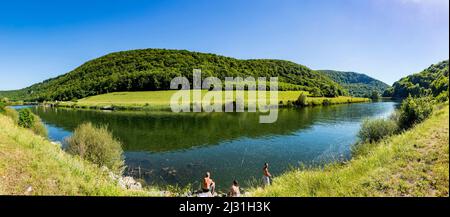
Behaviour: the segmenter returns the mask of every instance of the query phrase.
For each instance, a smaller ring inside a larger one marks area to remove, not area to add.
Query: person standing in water
[[[232,185],[230,189],[229,196],[232,197],[240,197],[240,190],[238,182],[235,180],[234,180]]]
[[[209,177],[211,177],[210,172],[206,172],[205,176],[202,183],[202,189],[203,193],[208,193],[208,192],[213,196],[215,192],[215,185],[214,181]]]
[[[265,163],[263,169],[263,186],[267,186],[270,185],[270,180],[272,176],[271,175],[269,171],[269,164],[267,163]]]

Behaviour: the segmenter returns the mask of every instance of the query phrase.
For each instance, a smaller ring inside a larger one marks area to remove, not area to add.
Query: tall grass
[[[18,112],[15,110],[8,107],[6,107],[4,108],[2,113],[6,116],[11,118],[14,122],[15,123],[17,124],[19,119]]]

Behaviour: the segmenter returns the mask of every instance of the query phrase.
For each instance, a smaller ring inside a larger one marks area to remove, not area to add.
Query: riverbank
[[[106,196],[161,196],[161,192],[155,189],[149,188],[138,190],[125,189],[122,182],[130,180],[112,177],[108,171],[103,170],[88,162],[80,158],[68,154],[62,150],[58,144],[52,143],[45,138],[36,135],[30,130],[19,127],[9,118],[0,113],[0,195],[71,195]]]
[[[403,133],[373,144],[367,144],[365,151],[345,163],[329,165],[324,169],[294,170],[274,179],[274,184],[266,189],[258,188],[250,189],[250,196],[448,196],[449,166],[448,130],[449,110],[448,104],[436,108],[432,117],[414,128]],[[0,171],[0,194],[13,195],[91,195],[114,196],[162,196],[161,191],[151,188],[144,190],[127,190],[122,188],[108,173],[85,161],[66,153],[57,145],[50,142],[42,137],[35,135],[32,131],[17,127],[9,118],[0,114]]]
[[[272,185],[266,188],[251,188],[251,196],[449,196],[449,108],[448,103],[437,107],[431,118],[409,130],[399,135],[393,136],[373,144],[366,144],[365,152],[353,157],[350,161],[344,163],[329,165],[321,169],[297,169],[275,178]]]
[[[43,104],[45,105],[60,107],[91,109],[116,110],[170,110],[170,100],[173,94],[177,92],[176,90],[170,90],[166,91],[117,92],[94,96],[67,102],[47,102]],[[369,102],[371,99],[366,98],[346,96],[330,97],[314,97],[308,96],[303,106],[313,106],[339,104]],[[277,102],[280,107],[293,107],[301,94],[308,95],[308,92],[302,91],[278,91],[278,97]],[[236,99],[236,94],[233,92],[233,98],[227,99],[223,93],[224,104],[229,103],[233,103]],[[244,102],[246,108],[249,103],[256,103],[256,102],[248,100],[248,91],[244,91]],[[268,104],[271,96],[267,93],[267,102]],[[209,92],[207,91],[202,91],[202,97]],[[191,105],[196,102],[192,100],[191,101]],[[191,94],[191,98],[193,100],[192,93]]]

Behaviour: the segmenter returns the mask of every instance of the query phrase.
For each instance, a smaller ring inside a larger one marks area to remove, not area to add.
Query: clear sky
[[[260,0],[175,0],[153,1],[136,0],[120,1],[108,0],[26,1],[16,1],[2,1],[0,5],[0,90],[18,89],[70,71],[86,61],[115,51],[144,48],[171,48],[213,53],[244,59],[259,58],[270,58],[290,60],[307,66],[313,69],[331,69],[362,72],[390,84],[403,76],[420,71],[432,64],[449,58],[449,0]]]

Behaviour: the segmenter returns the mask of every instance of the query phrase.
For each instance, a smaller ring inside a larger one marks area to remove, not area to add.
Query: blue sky
[[[221,0],[147,1],[139,0],[117,1],[88,1],[84,0],[52,1],[47,0],[35,1],[18,1],[0,2],[0,90],[18,89],[70,71],[86,61],[115,51],[144,48],[171,48],[214,53],[243,59],[262,58],[286,59],[305,65],[313,69],[331,69],[362,72],[390,84],[403,76],[420,71],[433,63],[449,58],[449,0],[443,0],[289,0]]]

